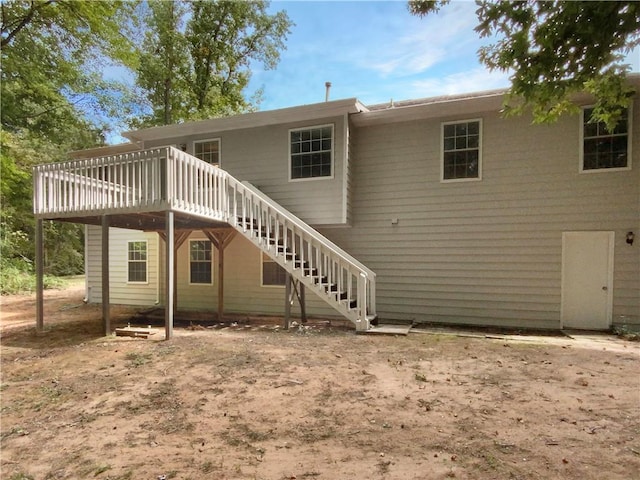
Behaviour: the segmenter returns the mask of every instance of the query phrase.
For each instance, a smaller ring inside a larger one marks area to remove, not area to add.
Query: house
[[[369,331],[377,320],[558,329],[609,329],[613,323],[640,323],[640,240],[634,240],[640,230],[640,97],[636,94],[623,122],[610,134],[601,124],[589,123],[590,99],[581,97],[582,112],[548,125],[533,125],[529,116],[503,118],[500,113],[504,91],[485,92],[369,106],[350,99],[125,132],[131,143],[73,153],[73,160],[62,164],[38,166],[34,171],[34,210],[37,218],[86,223],[87,300],[102,303],[108,319],[108,303],[165,306],[168,337],[174,308],[253,314],[282,314],[296,293],[303,314],[347,317],[359,331]],[[628,79],[640,93],[640,74]]]

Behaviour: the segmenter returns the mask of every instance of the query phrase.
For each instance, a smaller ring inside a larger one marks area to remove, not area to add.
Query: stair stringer
[[[367,331],[371,326],[370,322],[376,318],[375,309],[375,273],[369,269],[317,231],[273,200],[247,182],[239,182],[229,175],[228,180],[228,223],[307,288],[355,325],[357,331]]]

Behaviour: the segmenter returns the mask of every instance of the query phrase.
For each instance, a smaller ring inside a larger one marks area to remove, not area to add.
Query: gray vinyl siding
[[[158,299],[158,235],[154,233],[147,233],[139,231],[111,228],[109,235],[109,254],[110,296],[111,304],[120,304],[144,306],[154,305]],[[90,303],[102,303],[102,277],[101,254],[102,248],[101,227],[88,225],[86,230],[87,240],[87,298]],[[128,245],[129,241],[147,241],[147,256],[148,262],[146,283],[128,283]]]
[[[570,116],[553,125],[532,125],[527,117],[503,119],[493,112],[476,112],[467,116],[359,128],[355,140],[355,156],[351,159],[354,175],[352,229],[322,229],[326,235],[377,273],[377,309],[382,319],[556,328],[560,327],[562,231],[579,230],[615,231],[614,299],[613,322],[623,316],[640,319],[640,258],[636,245],[630,247],[623,241],[627,230],[640,231],[640,137],[638,133],[640,105],[635,104],[633,124],[633,170],[579,174],[579,118]],[[468,118],[483,118],[483,161],[481,182],[440,183],[440,122]],[[391,218],[398,218],[398,225],[391,225]]]
[[[192,153],[193,141],[216,138],[220,139],[221,159],[220,166],[238,179],[252,183],[278,203],[310,224],[343,224],[345,218],[343,197],[345,170],[345,116],[339,116],[324,119],[248,129],[219,132],[211,132],[204,135],[181,137],[146,143],[144,148],[151,148],[155,146],[175,144],[187,144],[187,152]],[[289,181],[289,129],[311,127],[319,125],[334,125],[333,152],[333,174],[331,178],[325,177],[295,181]]]
[[[224,256],[225,267],[224,274],[224,313],[264,314],[281,316],[284,314],[285,292],[284,287],[261,287],[261,251],[238,233],[225,249]],[[177,288],[178,294],[177,305],[179,310],[204,310],[217,311],[218,301],[218,253],[213,245],[213,283],[209,285],[197,285],[189,284],[189,240],[208,240],[200,230],[191,234],[177,252]],[[307,314],[320,317],[336,317],[338,313],[309,291],[306,297]],[[161,294],[161,303],[164,303],[164,273],[160,280]],[[298,303],[294,303],[292,315],[299,315]],[[164,258],[161,254],[161,271],[164,272]],[[160,241],[160,248],[164,253],[164,242]]]

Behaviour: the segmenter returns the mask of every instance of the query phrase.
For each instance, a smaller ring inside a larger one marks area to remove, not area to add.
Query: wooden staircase
[[[247,182],[239,183],[230,187],[233,216],[228,221],[237,230],[281,266],[298,281],[355,324],[357,331],[368,331],[371,327],[371,322],[376,318],[375,307],[375,274],[321,234]]]

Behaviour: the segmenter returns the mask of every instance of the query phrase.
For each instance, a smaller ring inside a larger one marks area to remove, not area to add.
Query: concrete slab
[[[409,331],[411,330],[412,326],[411,324],[405,325],[401,325],[391,324],[389,325],[379,325],[371,328],[365,332],[361,333],[372,334],[400,335],[408,335]]]

